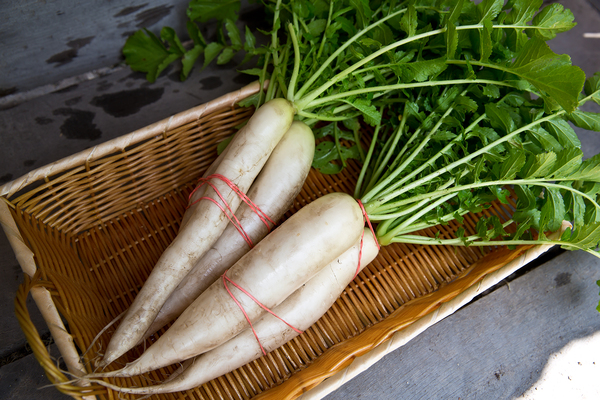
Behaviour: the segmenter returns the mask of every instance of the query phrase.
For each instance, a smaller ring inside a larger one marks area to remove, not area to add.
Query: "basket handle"
[[[44,370],[49,380],[59,391],[76,399],[87,400],[95,399],[95,395],[106,395],[107,390],[99,385],[90,386],[86,385],[85,390],[83,387],[72,384],[70,380],[55,363],[51,357],[35,326],[32,321],[26,303],[29,293],[33,291],[40,290],[49,293],[44,283],[40,278],[40,271],[38,270],[31,279],[28,274],[24,274],[25,278],[23,283],[19,285],[15,299],[15,315],[31,349],[36,359]]]

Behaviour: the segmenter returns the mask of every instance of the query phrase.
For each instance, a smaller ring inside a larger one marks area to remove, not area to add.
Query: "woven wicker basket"
[[[104,332],[82,359],[81,355],[101,329],[129,306],[162,252],[176,235],[188,196],[197,179],[216,156],[216,146],[252,114],[252,110],[236,107],[237,101],[259,90],[255,84],[147,127],[37,170],[0,188],[0,220],[25,274],[25,281],[20,287],[15,301],[17,317],[36,357],[57,389],[75,398],[116,399],[119,395],[101,386],[78,386],[71,384],[49,355],[28,314],[25,301],[30,292],[41,311],[70,373],[79,374],[91,371],[90,361],[106,347],[111,331]],[[328,312],[307,331],[284,346],[245,366],[192,390],[154,397],[169,399],[264,399],[320,398],[429,326],[453,312],[475,296],[546,250],[546,246],[515,249],[425,247],[399,244],[383,248],[377,258],[358,275]],[[351,193],[360,168],[352,163],[343,173],[333,176],[312,171],[288,215],[323,194],[338,191]],[[167,367],[139,377],[114,379],[114,383],[126,386],[149,385],[166,378],[175,368]],[[503,221],[510,217],[511,207],[495,203],[486,213],[497,214]],[[138,347],[119,359],[120,363],[132,361],[143,351]],[[478,216],[468,214],[464,226],[473,231]],[[449,227],[438,227],[442,236],[450,237]],[[430,229],[422,234],[434,235],[436,230]]]

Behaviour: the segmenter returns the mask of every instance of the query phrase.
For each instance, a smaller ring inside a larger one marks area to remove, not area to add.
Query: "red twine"
[[[214,190],[225,206],[218,203],[215,199],[205,196],[198,199],[189,205],[189,207],[202,200],[209,200],[219,207],[242,236],[251,249],[254,246],[249,236],[242,227],[240,222],[231,209],[229,205],[210,179],[214,178],[219,179],[226,183],[258,216],[266,225],[269,233],[271,230],[270,222],[274,227],[275,223],[254,203],[230,180],[222,175],[218,174],[213,174],[199,179],[199,183],[189,196],[190,201],[195,192],[202,186],[207,184]],[[245,294],[263,309],[283,322],[295,331],[301,335],[302,331],[296,328],[278,316],[272,311],[261,303],[248,292],[226,276],[226,271],[222,276],[223,285],[227,291],[244,315],[259,345],[263,355],[267,354],[261,343],[250,319],[240,302],[236,298],[228,287],[227,281]],[[364,219],[372,232],[379,250],[380,246],[376,238],[375,232],[364,207],[360,199],[357,201],[362,211]],[[364,230],[361,235],[357,269],[353,279],[354,280],[360,271],[364,236]]]
[[[226,271],[222,276],[223,283],[225,288],[234,301],[238,306],[243,313],[250,326],[253,333],[262,351],[263,355],[267,354],[261,343],[250,319],[243,307],[236,298],[227,286],[227,282],[229,282],[249,297],[258,305],[266,311],[277,318],[283,322],[299,334],[303,333],[302,331],[296,328],[287,322],[277,315],[267,307],[261,303],[247,291],[235,283],[230,278],[226,276]]]
[[[274,227],[276,223],[272,221],[267,214],[262,211],[252,200],[247,197],[245,193],[238,188],[233,182],[224,176],[219,174],[213,174],[199,180],[200,184],[189,194],[189,201],[195,192],[201,187],[206,184],[210,186],[214,190],[225,206],[224,207],[211,197],[202,197],[187,206],[190,207],[202,200],[209,200],[219,207],[242,236],[249,246],[251,248],[255,247],[249,236],[242,227],[240,222],[231,209],[228,204],[214,184],[209,180],[213,178],[219,179],[226,183],[258,216],[270,232],[272,228],[269,224],[269,221]],[[225,207],[226,207],[230,214],[227,213]]]
[[[202,186],[207,184],[214,190],[225,206],[218,203],[215,199],[205,196],[198,199],[189,205],[189,207],[202,200],[209,200],[219,207],[242,236],[251,249],[254,246],[249,236],[242,227],[240,222],[231,209],[229,205],[210,179],[214,178],[219,179],[226,183],[258,216],[267,227],[269,233],[272,229],[269,222],[275,227],[275,223],[260,208],[247,197],[245,193],[238,188],[232,181],[220,174],[214,174],[199,179],[199,183],[189,196],[190,201],[195,192]],[[227,282],[229,282],[249,297],[263,309],[283,322],[299,334],[303,332],[294,327],[278,316],[272,311],[261,303],[248,292],[226,276],[226,271],[222,276],[222,280],[225,288],[234,301],[238,306],[246,318],[263,354],[267,354],[261,343],[250,319],[240,302],[236,298],[228,287]],[[230,214],[226,213],[228,209]]]
[[[380,249],[380,245],[377,240],[375,232],[364,207],[363,204],[360,199],[356,199],[363,213],[364,222],[365,221],[366,221],[372,233],[376,244],[379,251]],[[361,234],[361,238],[359,251],[358,264],[356,272],[352,280],[354,280],[358,274],[360,270],[361,266],[360,262],[362,257],[363,242],[364,236],[364,229]]]

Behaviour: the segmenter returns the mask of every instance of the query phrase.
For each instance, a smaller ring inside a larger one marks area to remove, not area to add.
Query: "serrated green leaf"
[[[453,86],[444,91],[442,95],[437,98],[437,106],[436,111],[441,113],[447,110],[451,105],[455,104],[455,100],[460,96],[461,88],[457,86]]]
[[[339,152],[335,143],[330,141],[323,141],[316,146],[312,166],[317,169],[322,173],[327,174],[335,174],[340,172],[343,168],[340,156],[344,159],[360,159],[360,154],[356,145],[349,148],[341,145]]]
[[[162,27],[160,34],[162,40],[166,41],[169,45],[169,52],[181,56],[186,52],[174,29],[167,27]]]
[[[479,106],[476,101],[467,96],[461,96],[463,95],[456,97],[454,106],[456,109],[463,110],[467,112],[476,112]]]
[[[593,206],[595,205],[588,206],[589,202],[586,202],[586,208],[584,216],[584,225],[594,224],[595,223],[600,222],[600,212],[597,207]]]
[[[574,123],[577,127],[588,130],[600,132],[600,113],[586,112],[577,110],[569,114],[569,120]]]
[[[528,130],[527,132],[533,142],[537,144],[542,149],[548,151],[559,152],[563,149],[559,142],[546,130],[539,126],[535,126]]]
[[[559,190],[554,188],[546,188],[545,195],[545,202],[541,210],[540,225],[540,229],[545,231],[546,230],[553,232],[560,228],[565,217],[566,212],[563,198]]]
[[[417,27],[418,22],[417,17],[417,12],[415,7],[413,4],[409,4],[406,11],[403,15],[400,21],[400,26],[403,31],[410,37],[415,35]]]
[[[310,34],[311,35],[315,37],[319,36],[325,31],[327,24],[327,20],[323,19],[318,19],[311,21],[307,26],[308,30]]]
[[[494,103],[486,103],[485,106],[486,115],[488,118],[493,128],[500,130],[506,133],[509,133],[515,130],[515,123],[510,114],[505,108],[501,107]]]
[[[158,37],[148,30],[138,30],[128,38],[123,48],[123,53],[127,63],[132,70],[147,73],[146,77],[149,82],[154,82],[164,67],[161,66],[168,60],[174,61],[172,55]]]
[[[431,79],[443,72],[448,66],[448,65],[443,58],[438,58],[440,59],[435,59],[423,61],[418,61],[400,65],[409,70],[411,74],[413,80],[419,82],[423,82]]]
[[[585,84],[584,89],[586,95],[589,96],[596,92],[600,91],[600,71],[598,72],[597,72],[592,76],[587,79]]]
[[[349,118],[344,120],[343,119],[342,124],[348,129],[349,129],[354,132],[355,131],[359,131],[361,127],[360,123],[357,118]]]
[[[343,8],[334,12],[331,19],[333,20],[337,20],[337,18],[346,13],[353,10],[353,8],[351,7],[346,7],[344,8]]]
[[[576,148],[569,148],[561,151],[557,153],[557,158],[554,169],[551,173],[554,178],[567,177],[579,169],[581,165],[583,154],[581,150]]]
[[[339,160],[339,155],[335,143],[329,141],[325,141],[318,144],[315,148],[315,152],[312,164],[312,166],[318,170],[322,173],[327,174],[335,174],[340,172],[343,167],[341,163],[338,164],[331,161]]]
[[[548,152],[549,153],[544,153],[533,155],[524,168],[524,171],[522,171],[523,178],[533,178],[544,177],[548,175],[554,168],[556,161],[557,157],[556,153]]]
[[[351,105],[362,113],[363,117],[365,118],[365,122],[372,126],[375,126],[380,123],[382,116],[375,106],[371,104],[369,100],[362,98],[350,100],[341,100],[344,102]]]
[[[540,227],[540,220],[541,214],[540,210],[535,208],[531,208],[533,209],[517,210],[513,215],[513,219],[517,222],[521,223],[525,221],[528,221],[534,229],[538,230]]]
[[[586,206],[583,197],[575,193],[571,192],[567,192],[571,198],[570,204],[571,214],[573,218],[574,226],[576,230],[584,224],[584,218]]]
[[[433,135],[431,136],[431,140],[441,142],[447,142],[457,137],[458,136],[454,133],[449,131],[442,130],[437,132]]]
[[[349,0],[350,5],[352,6],[356,13],[356,19],[357,23],[360,28],[364,28],[372,18],[373,12],[370,7],[368,0]]]
[[[244,47],[245,51],[249,52],[255,49],[256,43],[256,38],[248,26],[246,26],[245,29],[245,40]]]
[[[358,41],[364,46],[369,47],[372,49],[377,50],[381,48],[382,46],[381,42],[378,41],[371,38],[362,38]]]
[[[499,173],[499,180],[513,180],[522,167],[526,160],[526,156],[523,151],[520,151],[516,149],[511,149],[508,157],[502,164]]]
[[[542,4],[543,0],[509,0],[509,1],[506,7],[511,9],[507,16],[506,21],[511,24],[518,25],[525,25],[532,20],[533,16],[538,12]]]
[[[231,45],[235,49],[242,49],[242,43],[240,33],[238,28],[233,20],[229,19],[224,19],[224,25],[228,35]]]
[[[489,19],[485,19],[482,22],[484,28],[480,30],[481,34],[480,54],[481,54],[480,58],[480,62],[487,62],[491,54],[492,54],[493,46],[491,35],[493,31],[493,22]]]
[[[491,84],[487,84],[483,86],[483,88],[482,92],[485,96],[496,99],[500,97],[500,91],[498,87],[498,86]]]
[[[576,172],[569,175],[569,179],[587,181],[596,182],[600,182],[600,154],[598,154],[590,158],[589,158],[582,162],[580,168]]]
[[[515,240],[515,241],[521,238],[526,231],[532,227],[532,219],[530,218],[526,218],[525,220],[517,224],[517,228],[514,234],[512,235],[511,240]]]
[[[458,45],[458,34],[456,30],[456,26],[452,23],[448,23],[446,31],[446,55],[447,59],[454,59],[455,55]]]
[[[463,10],[464,2],[464,0],[454,0],[456,1],[448,2],[453,5],[451,6],[448,14],[446,14],[446,23],[450,23],[455,24],[458,20]]]
[[[477,222],[476,227],[476,231],[478,236],[483,239],[487,239],[487,222],[485,217],[481,217]]]
[[[260,93],[256,93],[254,94],[249,96],[244,99],[240,100],[237,104],[241,107],[257,107],[260,96]]]
[[[576,133],[573,129],[569,123],[562,119],[557,118],[544,122],[543,125],[547,131],[553,135],[564,148],[581,148],[581,143]]]
[[[186,23],[187,30],[190,37],[193,41],[195,45],[199,45],[203,47],[206,46],[206,42],[198,27],[195,22],[188,20]]]
[[[235,50],[230,47],[225,47],[221,53],[217,58],[217,64],[220,65],[227,64],[232,59],[236,52]]]
[[[578,67],[572,66],[569,55],[556,55],[543,40],[535,37],[527,41],[519,55],[511,66],[501,68],[526,80],[538,89],[543,91],[555,100],[568,112],[572,112],[578,106],[578,97],[583,88],[585,73]]]
[[[165,69],[173,62],[180,59],[182,57],[178,54],[174,54],[172,53],[164,59],[163,62],[158,65],[156,71],[156,78]]]
[[[526,186],[520,185],[515,185],[513,188],[515,192],[517,199],[517,210],[522,210],[520,211],[536,208],[536,196],[530,188]]]
[[[544,8],[533,18],[532,25],[537,26],[544,29],[534,29],[528,30],[528,35],[534,35],[544,40],[549,40],[554,38],[559,33],[568,31],[576,25],[574,22],[574,16],[570,10],[564,9],[563,5],[557,3],[553,3]]]
[[[595,249],[600,241],[600,222],[592,223],[580,226],[578,230],[571,232],[571,236],[564,235],[564,238],[567,243],[577,244],[579,246],[586,249]],[[568,245],[562,247],[569,248]]]
[[[478,19],[481,23],[484,19],[494,20],[499,13],[501,12],[504,5],[504,0],[484,0],[477,5],[477,9]]]
[[[503,204],[509,204],[508,197],[510,196],[510,192],[506,189],[503,188],[499,186],[491,186],[490,189],[496,198]]]
[[[191,0],[188,5],[187,14],[188,18],[193,21],[207,22],[209,20],[214,18],[220,21],[227,19],[233,20],[237,20],[237,14],[240,8],[240,0],[222,0],[218,1],[210,0]]]
[[[263,70],[258,68],[253,68],[249,69],[241,70],[238,72],[245,74],[255,76],[262,76]]]
[[[214,42],[209,44],[208,44],[204,50],[204,67],[205,67],[210,64],[210,62],[216,58],[222,50],[223,50],[224,46],[218,43]]]
[[[357,145],[356,145],[349,147],[341,146],[341,154],[344,159],[352,159],[359,160],[361,159],[360,154],[360,152]]]
[[[181,81],[185,80],[188,76],[191,70],[195,64],[199,56],[203,53],[204,49],[203,45],[196,45],[184,54],[182,58],[182,62]]]

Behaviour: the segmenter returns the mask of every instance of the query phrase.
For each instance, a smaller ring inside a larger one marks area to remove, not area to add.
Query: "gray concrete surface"
[[[597,375],[597,371],[585,363],[600,361],[590,356],[598,341],[596,313],[584,299],[598,300],[598,288],[592,284],[599,276],[600,263],[584,254],[570,253],[547,262],[541,267],[512,282],[510,291],[505,287],[481,299],[427,331],[416,340],[392,356],[392,374],[369,369],[368,381],[357,381],[360,391],[348,392],[342,388],[330,398],[375,398],[379,399],[462,398],[492,399],[517,397],[536,398],[535,387],[551,388],[542,382],[559,383],[565,363],[575,369],[568,377],[577,377],[578,363],[559,354],[581,354],[581,344],[590,349],[581,367]],[[186,83],[179,83],[176,69],[171,69],[153,84],[146,83],[141,74],[109,64],[111,74],[82,81],[63,90],[37,97],[17,105],[1,106],[6,97],[0,98],[0,185],[36,168],[144,126],[243,86],[249,80],[235,71],[233,64],[194,72]],[[53,388],[37,390],[47,382],[32,355],[28,355],[23,336],[13,315],[13,297],[23,277],[5,236],[0,233],[0,311],[2,318],[0,329],[0,360],[11,361],[0,367],[0,399],[66,399]],[[600,69],[600,39],[584,38],[584,33],[600,32],[600,0],[566,0],[561,2],[575,13],[578,26],[550,44],[556,52],[570,54],[574,62],[590,74]],[[588,156],[600,153],[598,134],[579,130],[584,152]],[[550,329],[561,331],[558,335],[545,334],[539,329],[555,319],[566,324]],[[34,306],[29,308],[42,336],[49,332]],[[31,82],[56,71],[30,69]],[[554,279],[561,273],[571,273],[569,284],[559,285]],[[519,302],[513,296],[519,287],[523,294],[528,285],[534,289]],[[110,2],[111,7],[141,5],[133,2]],[[67,48],[47,42],[54,55]],[[13,39],[0,35],[0,51],[4,52],[4,45]],[[45,63],[45,54],[31,55],[41,65]],[[9,7],[32,6],[32,2],[11,3]],[[552,363],[557,363],[561,375],[552,375]],[[97,42],[95,38],[78,53],[81,58],[88,47]],[[159,7],[159,3],[148,1],[145,9]],[[6,10],[9,2],[0,0],[0,10]],[[576,382],[589,381],[583,374]],[[432,386],[431,392],[417,389]],[[564,382],[559,387],[573,387]],[[547,393],[557,389],[543,389]],[[8,18],[1,13],[0,20]]]

